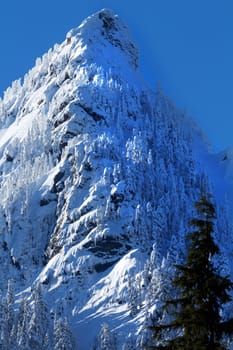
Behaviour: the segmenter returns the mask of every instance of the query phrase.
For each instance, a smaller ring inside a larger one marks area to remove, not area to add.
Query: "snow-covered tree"
[[[30,348],[28,341],[29,339],[28,334],[29,324],[31,313],[31,311],[29,307],[29,304],[26,298],[25,298],[21,300],[17,317],[16,328],[17,326],[17,345],[19,350],[29,350]]]
[[[40,285],[38,285],[33,289],[32,294],[33,299],[32,310],[32,315],[29,324],[28,334],[29,338],[29,345],[34,349],[43,349],[44,345],[44,341],[46,337],[46,335],[50,327],[50,318],[48,309],[47,305],[43,299],[42,297],[42,293]]]
[[[0,294],[0,348],[5,350],[6,348],[7,350],[8,342],[9,336],[8,331],[8,325],[6,319],[6,311],[7,313],[5,299]]]
[[[116,340],[116,336],[110,329],[109,325],[106,323],[105,323],[101,325],[101,328],[96,340],[96,342],[94,346],[94,350],[116,350],[117,348]]]
[[[127,279],[128,283],[128,300],[130,315],[133,317],[138,313],[141,307],[142,298],[142,294],[140,282],[141,278],[140,276],[135,276],[130,274],[130,272],[129,271]]]
[[[5,300],[5,328],[6,332],[5,334],[6,340],[5,338],[6,344],[10,349],[11,345],[11,337],[15,321],[15,313],[14,308],[15,300],[14,287],[14,283],[12,279],[8,280],[8,285],[7,292]]]
[[[69,325],[67,319],[62,320],[64,319],[58,318],[60,319],[55,319],[54,326],[54,350],[72,350],[76,349],[76,347],[75,340]]]

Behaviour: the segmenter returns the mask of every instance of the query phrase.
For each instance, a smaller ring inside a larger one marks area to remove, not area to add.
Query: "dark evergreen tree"
[[[223,277],[219,272],[213,261],[213,257],[221,253],[214,239],[214,222],[216,218],[215,208],[211,200],[211,196],[207,194],[202,194],[199,201],[194,204],[198,215],[191,221],[191,225],[195,229],[187,235],[188,245],[188,249],[187,258],[185,264],[176,266],[177,270],[175,277],[172,282],[173,286],[177,289],[178,294],[177,298],[166,300],[164,307],[169,316],[170,321],[166,323],[162,321],[152,327],[156,342],[154,349],[177,350],[220,350],[227,349],[223,342],[224,335],[230,335],[233,331],[233,319],[225,321],[222,317],[222,309],[225,304],[231,301],[231,297],[229,293],[233,288],[233,284],[228,277]]]

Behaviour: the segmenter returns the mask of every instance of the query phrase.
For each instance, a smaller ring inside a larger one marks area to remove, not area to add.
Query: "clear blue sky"
[[[215,149],[220,150],[229,146],[233,147],[233,17],[233,0],[227,0],[65,0],[42,0],[38,1],[26,0],[10,0],[1,2],[0,21],[0,42],[1,46],[0,63],[0,97],[13,80],[22,77],[34,64],[37,57],[42,55],[55,44],[63,41],[67,32],[72,28],[78,26],[85,17],[104,7],[111,8],[124,19],[130,28],[133,37],[138,45],[140,52],[141,71],[153,89],[159,80],[164,92],[172,98],[178,107],[186,109],[204,130]]]

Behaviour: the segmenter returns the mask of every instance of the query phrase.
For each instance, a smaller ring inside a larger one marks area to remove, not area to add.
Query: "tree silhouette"
[[[190,223],[194,230],[187,235],[188,244],[188,249],[187,258],[185,264],[176,266],[177,272],[172,284],[176,288],[178,293],[176,298],[165,301],[164,308],[168,313],[170,320],[168,323],[162,321],[152,327],[155,339],[157,344],[152,349],[179,350],[222,350],[227,348],[223,342],[224,335],[229,335],[233,333],[233,319],[226,321],[222,318],[222,309],[225,304],[231,301],[231,297],[229,293],[233,288],[233,285],[229,278],[220,274],[213,261],[213,257],[221,253],[213,237],[214,231],[214,222],[216,218],[215,208],[211,200],[211,195],[203,193],[195,204],[197,215]]]

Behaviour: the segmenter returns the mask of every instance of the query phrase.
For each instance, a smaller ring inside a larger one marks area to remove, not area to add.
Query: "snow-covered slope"
[[[163,94],[160,89],[155,93],[149,89],[140,74],[138,67],[138,51],[125,25],[120,18],[109,10],[102,10],[86,19],[79,27],[70,31],[62,44],[56,46],[36,62],[36,66],[26,75],[23,82],[17,81],[6,92],[4,98],[0,103],[0,198],[0,239],[1,281],[14,278],[18,302],[25,295],[30,298],[30,288],[40,285],[44,299],[48,305],[51,315],[67,318],[75,335],[79,349],[91,349],[95,341],[97,350],[104,335],[111,333],[112,347],[130,349],[142,348],[144,340],[143,326],[147,314],[158,302],[163,285],[162,278],[164,271],[170,271],[172,263],[182,260],[185,253],[184,236],[187,230],[194,202],[204,185],[214,193],[221,217],[217,231],[218,241],[223,245],[225,268],[232,272],[230,257],[231,232],[226,212],[231,211],[232,179],[233,173],[232,166],[225,167],[221,164],[224,159],[211,152],[200,131],[184,113],[178,110]],[[221,208],[227,201],[231,204],[223,213]]]

